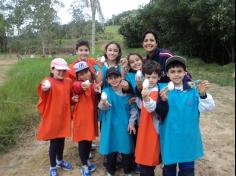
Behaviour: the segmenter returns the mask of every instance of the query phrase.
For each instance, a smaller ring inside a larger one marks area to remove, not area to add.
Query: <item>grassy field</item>
[[[49,64],[52,58],[33,58],[35,59],[26,58],[18,61],[7,73],[7,76],[4,85],[0,86],[0,151],[6,151],[9,147],[13,146],[25,131],[34,126],[39,119],[36,109],[36,105],[38,98],[36,90],[38,84],[44,77],[49,75]],[[206,79],[213,83],[223,86],[235,86],[235,81],[231,76],[235,67],[234,63],[229,64],[224,66],[220,66],[216,64],[207,64],[196,58],[190,58],[187,62],[188,71],[191,73],[194,79]],[[102,35],[98,36],[99,40],[96,47],[96,53],[95,57],[102,55],[105,44],[112,40],[114,40],[122,44],[123,54],[124,58],[129,52],[138,52],[144,56],[144,51],[142,48],[130,49],[124,47],[122,37],[117,34],[118,27],[108,27],[106,30],[106,35]],[[70,64],[76,56],[65,55],[63,56]],[[6,55],[0,55],[0,60],[12,59]]]

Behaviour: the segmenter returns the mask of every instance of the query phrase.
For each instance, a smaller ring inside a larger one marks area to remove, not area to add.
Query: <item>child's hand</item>
[[[102,81],[100,83],[96,83],[94,80],[94,91],[98,93],[101,93],[101,89]]]
[[[42,83],[41,87],[43,91],[47,91],[51,88],[51,84],[49,80],[44,80]]]
[[[122,67],[122,68],[126,68],[128,66],[128,62],[127,58],[122,58],[120,59],[120,63]]]
[[[144,88],[143,90],[142,88],[141,94],[143,99],[147,97],[148,97],[148,93],[149,93],[148,89]]]
[[[128,104],[130,105],[136,102],[136,97],[133,97],[128,100]]]
[[[72,101],[76,103],[79,101],[79,96],[77,95],[73,95],[72,97]]]
[[[128,127],[128,131],[131,135],[133,131],[133,134],[136,134],[136,130],[134,125],[133,124],[129,124]]]
[[[167,95],[167,93],[166,92],[162,92],[161,94],[160,92],[160,98],[163,99],[161,100],[166,102],[168,100]]]
[[[107,100],[101,100],[102,107],[105,109],[106,109],[110,108],[108,107],[111,106]]]
[[[81,86],[84,91],[86,91],[89,87],[91,83],[87,80],[87,81],[82,82]]]
[[[138,90],[141,90],[142,88],[142,78],[141,77],[137,77],[136,80],[136,82]]]
[[[97,58],[96,63],[98,65],[99,69],[103,69],[102,68],[104,64],[102,57],[101,58]]]
[[[126,80],[122,80],[120,84],[123,90],[127,91],[128,89],[129,91],[129,85],[127,81]]]
[[[200,80],[197,86],[200,96],[205,96],[206,92],[207,91],[209,86],[209,82],[206,80]]]

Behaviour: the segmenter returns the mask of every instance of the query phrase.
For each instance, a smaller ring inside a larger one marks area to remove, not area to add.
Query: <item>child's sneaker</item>
[[[95,143],[92,143],[91,146],[91,151],[92,151],[96,150],[97,146]]]
[[[125,174],[125,176],[132,176],[132,174]]]
[[[59,168],[63,168],[61,169],[68,171],[72,170],[72,165],[68,162],[63,160],[61,161],[57,161],[57,166],[55,167]]]
[[[55,166],[54,168],[50,168],[49,172],[50,174],[50,176],[58,176],[57,172],[57,168]]]
[[[80,169],[81,175],[84,176],[91,176],[90,172],[87,166],[86,167],[84,166],[83,165]]]
[[[96,165],[89,161],[89,160],[87,161],[88,169],[91,173],[92,172],[96,170]]]

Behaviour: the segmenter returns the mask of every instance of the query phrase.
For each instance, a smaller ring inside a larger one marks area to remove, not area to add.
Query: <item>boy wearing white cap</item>
[[[203,156],[203,148],[200,129],[199,123],[200,117],[200,113],[209,111],[213,109],[215,105],[212,97],[210,94],[206,93],[208,89],[208,81],[205,80],[188,82],[183,79],[186,73],[186,59],[182,57],[178,56],[172,56],[166,60],[165,68],[167,73],[167,75],[174,85],[174,89],[171,91],[165,91],[161,96],[166,96],[169,106],[169,110],[167,116],[164,120],[159,126],[162,161],[164,165],[163,172],[163,176],[176,176],[177,169],[176,168],[178,165],[178,176],[194,176],[194,161],[199,158]]]
[[[63,154],[65,138],[71,136],[71,114],[70,110],[71,88],[72,84],[70,79],[65,78],[66,71],[69,69],[67,63],[64,59],[60,58],[56,58],[51,61],[50,67],[50,71],[51,77],[48,77],[42,80],[38,87],[39,100],[37,107],[39,112],[41,116],[41,120],[38,131],[37,135],[37,139],[46,141],[50,140],[49,152],[50,164],[51,166],[49,172],[51,176],[58,176],[57,168],[61,168],[65,170],[72,170],[72,165],[69,163],[63,160]]]

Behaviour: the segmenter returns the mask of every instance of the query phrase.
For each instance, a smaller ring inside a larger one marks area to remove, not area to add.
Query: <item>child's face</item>
[[[117,58],[120,52],[118,46],[115,44],[110,44],[107,48],[106,53],[108,60],[113,61],[115,61]]]
[[[86,61],[87,57],[88,59],[89,53],[89,48],[85,45],[81,46],[80,46],[77,51],[77,54],[80,59],[80,60],[85,61]]]
[[[155,87],[160,78],[160,77],[157,73],[153,72],[151,75],[145,74],[146,75],[144,76],[146,80],[147,78],[149,82],[149,88],[151,88]]]
[[[144,48],[146,52],[152,52],[157,46],[157,42],[153,34],[151,33],[147,33],[143,41],[143,48]]]
[[[85,69],[85,70],[80,71],[76,73],[78,78],[78,80],[82,81],[91,80],[91,71],[90,73],[89,69]]]
[[[175,86],[181,86],[183,84],[183,80],[186,73],[184,69],[185,68],[179,67],[172,67],[171,69],[170,67],[167,73],[167,75],[172,82],[173,82]]]
[[[113,87],[115,88],[119,86],[121,81],[121,77],[116,75],[112,75],[107,78],[107,82]]]
[[[64,79],[66,74],[66,70],[58,70],[54,68],[54,69],[51,70],[52,74],[53,74],[53,78],[58,79]]]
[[[128,61],[131,69],[137,71],[142,69],[142,63],[143,65],[141,58],[139,56],[135,55],[130,55],[129,60]]]

